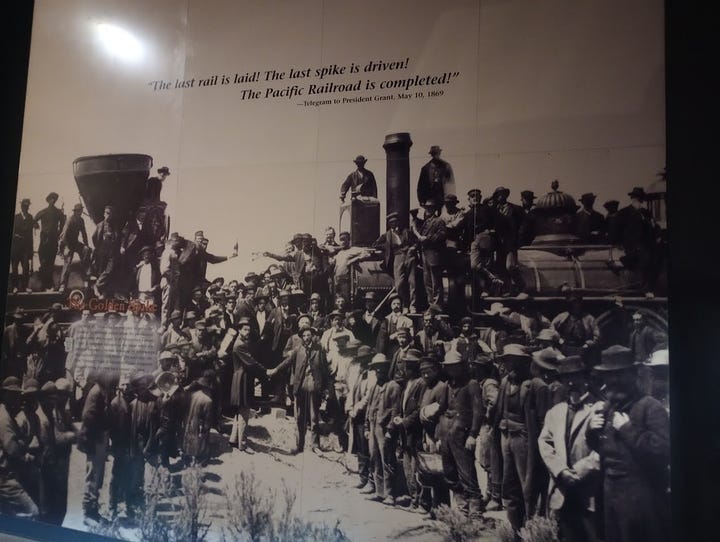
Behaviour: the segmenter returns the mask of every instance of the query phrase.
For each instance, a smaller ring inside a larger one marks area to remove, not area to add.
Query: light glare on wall
[[[99,23],[97,26],[97,36],[104,47],[109,54],[122,60],[129,62],[136,62],[142,59],[143,55],[143,45],[134,35],[124,29],[114,25],[106,23]]]

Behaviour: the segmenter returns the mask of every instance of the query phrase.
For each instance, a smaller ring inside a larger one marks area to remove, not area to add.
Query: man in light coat
[[[563,542],[586,541],[592,542],[598,540],[595,496],[599,490],[600,474],[599,454],[591,449],[586,440],[586,433],[591,416],[599,409],[599,405],[589,389],[589,374],[579,355],[562,359],[557,369],[558,375],[568,390],[568,400],[557,404],[548,410],[538,441],[540,455],[551,476],[548,488],[548,501],[549,515],[558,521],[560,538]]]

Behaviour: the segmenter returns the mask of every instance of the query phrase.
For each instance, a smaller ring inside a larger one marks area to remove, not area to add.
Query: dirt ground
[[[296,493],[295,513],[305,520],[334,526],[338,522],[341,529],[351,541],[401,540],[411,542],[439,541],[443,538],[435,528],[438,523],[422,515],[368,500],[352,486],[358,481],[357,475],[351,472],[354,468],[353,457],[349,455],[347,465],[344,454],[330,451],[317,455],[307,448],[303,454],[291,455],[287,452],[294,446],[294,421],[289,418],[277,418],[272,414],[251,419],[248,431],[248,439],[255,453],[251,454],[228,448],[225,437],[214,433],[211,441],[217,453],[205,470],[205,484],[209,507],[209,517],[212,523],[208,537],[209,542],[221,540],[228,515],[226,492],[240,472],[252,472],[261,485],[275,492],[278,509],[284,505],[283,487],[287,486]],[[87,531],[88,527],[83,523],[82,504],[85,466],[85,456],[74,449],[71,459],[69,497],[70,503],[63,527]],[[106,465],[106,475],[100,499],[102,514],[107,515],[108,491],[112,461],[111,456]],[[119,535],[128,540],[140,540],[139,533],[134,529],[122,528]],[[334,437],[322,437],[322,449],[333,449]],[[492,513],[492,517],[502,520],[504,513]],[[495,540],[495,536],[489,535],[479,540]],[[145,473],[148,481],[150,467]]]

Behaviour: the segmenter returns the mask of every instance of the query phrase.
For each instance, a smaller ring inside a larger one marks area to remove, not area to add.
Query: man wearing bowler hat
[[[40,265],[39,274],[43,288],[54,290],[53,275],[55,258],[58,253],[58,240],[66,219],[65,213],[55,206],[59,197],[57,193],[51,191],[46,198],[48,206],[38,212],[35,216],[34,224],[35,228],[40,228],[40,239],[38,247],[38,256]]]
[[[604,540],[608,542],[664,541],[669,539],[669,502],[667,497],[669,453],[670,446],[668,413],[658,400],[641,392],[637,385],[637,370],[639,363],[635,362],[632,351],[625,347],[616,345],[602,351],[601,363],[594,368],[605,384],[605,400],[600,411],[590,418],[587,437],[589,445],[599,453],[603,471]]]
[[[157,170],[157,176],[148,178],[146,182],[146,199],[150,201],[156,202],[160,201],[160,196],[162,188],[162,185],[166,178],[170,175],[170,170],[166,165]]]
[[[428,153],[432,158],[421,169],[420,175],[418,180],[417,191],[418,200],[422,206],[429,199],[436,199],[442,203],[446,194],[456,194],[454,174],[451,165],[446,161],[440,158],[442,150],[438,145],[432,145]]]
[[[73,206],[72,214],[65,223],[59,237],[59,252],[63,258],[63,266],[60,278],[59,290],[63,292],[67,287],[69,276],[69,268],[75,253],[79,255],[81,262],[81,275],[86,287],[88,278],[90,259],[92,251],[89,246],[87,233],[84,220],[82,217],[83,209],[83,205],[78,203]]]
[[[415,247],[416,238],[410,228],[399,228],[399,216],[397,212],[387,214],[387,230],[373,243],[373,247],[383,249],[383,269],[393,277],[395,290],[401,297],[405,306],[410,308],[413,313],[416,302],[416,267],[417,261]]]
[[[341,186],[340,201],[344,202],[348,191],[350,191],[352,200],[358,197],[369,198],[377,198],[377,184],[373,173],[365,168],[367,160],[364,156],[358,155],[353,161],[358,169],[349,174]]]
[[[442,275],[446,252],[447,229],[445,223],[438,215],[440,200],[431,197],[423,203],[426,213],[424,221],[418,225],[416,220],[413,225],[413,230],[422,250],[423,277],[428,303],[443,305],[443,294]]]
[[[597,195],[590,193],[581,194],[580,200],[582,207],[577,211],[576,218],[576,234],[580,241],[586,243],[599,243],[604,241],[605,233],[605,220],[603,216],[593,208]]]
[[[468,364],[457,351],[450,350],[445,356],[442,366],[448,377],[448,399],[447,410],[440,416],[437,430],[444,475],[449,486],[453,491],[457,508],[471,518],[478,518],[484,510],[474,463],[475,448],[482,421],[482,405],[479,384],[470,378]]]
[[[558,377],[567,390],[567,400],[554,405],[546,414],[538,442],[540,456],[550,475],[548,490],[548,515],[559,522],[559,539],[565,542],[594,542],[600,539],[598,533],[597,498],[600,487],[600,456],[589,447],[586,437],[590,420],[600,407],[589,386],[590,376],[589,371],[580,356],[570,356],[559,361],[557,368]]]

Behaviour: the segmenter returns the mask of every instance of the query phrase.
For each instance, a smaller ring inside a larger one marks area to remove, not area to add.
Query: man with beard
[[[57,193],[51,192],[46,198],[48,206],[38,212],[35,216],[34,224],[35,228],[40,228],[40,239],[38,247],[38,256],[40,264],[39,274],[43,288],[54,290],[53,275],[55,259],[58,252],[58,240],[66,219],[66,217],[62,210],[58,209],[55,205],[59,197]]]
[[[482,403],[478,383],[469,377],[468,365],[457,351],[448,351],[442,365],[448,377],[448,400],[447,409],[439,419],[437,434],[440,446],[444,476],[455,497],[455,504],[459,511],[472,518],[477,518],[482,514],[483,505],[474,464],[474,455],[477,437],[479,433],[482,420]]]
[[[291,453],[298,454],[304,451],[307,426],[310,424],[313,452],[318,453],[320,449],[319,423],[320,419],[320,406],[323,396],[327,396],[331,384],[328,366],[323,350],[314,341],[316,330],[311,327],[305,327],[300,330],[299,334],[303,344],[291,352],[279,366],[268,372],[268,376],[272,376],[288,367],[293,367],[293,390],[295,397],[295,414],[297,425],[297,446]]]
[[[17,293],[20,290],[30,292],[29,283],[33,254],[33,228],[34,220],[32,214],[29,213],[29,208],[31,203],[29,199],[23,198],[20,204],[21,211],[15,215],[14,219],[12,249],[11,250],[11,271],[10,281],[13,288],[13,293]],[[22,273],[19,272],[22,266]]]
[[[381,323],[379,319],[375,316],[377,305],[377,299],[375,291],[369,291],[364,294],[364,304],[365,310],[359,315],[357,325],[358,332],[354,335],[366,345],[376,345]]]
[[[419,349],[428,355],[433,354],[439,357],[444,356],[444,347],[440,346],[442,339],[441,333],[437,326],[437,321],[433,312],[429,310],[423,314],[423,328],[417,334],[415,338],[415,342]]]
[[[413,329],[413,324],[411,319],[403,314],[403,306],[401,298],[395,293],[388,297],[391,311],[385,318],[381,324],[377,339],[376,350],[379,353],[383,353],[387,356],[392,356],[398,347],[397,340],[397,330],[401,328]]]
[[[445,195],[456,193],[454,174],[451,165],[447,162],[440,158],[442,150],[438,145],[432,145],[428,153],[432,159],[422,167],[417,185],[417,191],[418,201],[422,204],[430,198],[434,198],[443,202]]]
[[[369,405],[367,413],[366,434],[370,442],[371,461],[374,467],[374,475],[376,494],[369,499],[394,507],[397,490],[397,484],[395,478],[395,471],[397,464],[396,450],[397,444],[397,435],[393,433],[390,425],[393,417],[399,413],[401,397],[401,387],[397,382],[388,378],[389,362],[383,354],[375,354],[368,368],[376,370],[377,382],[369,399]]]
[[[503,467],[502,490],[502,499],[511,527],[517,532],[523,525],[527,517],[527,511],[532,509],[530,498],[530,474],[527,469],[529,448],[527,419],[528,401],[527,402],[530,375],[529,368],[532,359],[525,351],[524,346],[517,344],[506,344],[499,359],[506,369],[506,374],[501,382],[495,414],[494,429],[500,431]]]
[[[559,538],[564,542],[594,542],[600,539],[597,532],[596,499],[600,478],[600,463],[598,453],[589,448],[586,438],[589,421],[599,406],[589,387],[589,372],[579,356],[571,356],[560,361],[558,368],[559,377],[568,391],[568,400],[557,404],[547,412],[538,441],[540,455],[551,476],[548,491],[548,503],[550,517],[557,520],[559,527]]]
[[[400,364],[399,370],[404,373],[405,385],[402,395],[400,413],[392,418],[392,427],[399,431],[402,454],[402,464],[409,494],[411,499],[409,511],[421,512],[420,503],[421,493],[417,478],[417,452],[422,449],[422,427],[419,416],[421,403],[426,387],[425,382],[420,375],[419,364],[422,352],[412,349],[404,356]]]
[[[253,398],[255,377],[262,377],[266,376],[266,369],[255,359],[255,350],[251,335],[251,326],[249,318],[241,318],[238,323],[238,334],[233,348],[232,357],[234,371],[231,384],[230,395],[230,403],[235,412],[234,420],[229,442],[230,446],[235,446],[241,451],[248,451],[245,434],[250,412],[250,404]]]
[[[394,379],[395,373],[400,363],[406,356],[412,347],[410,328],[399,328],[396,333],[398,347],[393,354],[390,362],[389,375],[388,375],[390,379]]]
[[[604,540],[608,542],[664,541],[669,539],[669,502],[667,497],[669,453],[669,424],[668,413],[659,401],[641,393],[636,384],[638,364],[634,361],[631,349],[616,345],[601,352],[601,363],[594,369],[604,380],[606,399],[601,410],[591,417],[587,436],[589,445],[599,453],[603,469]]]
[[[38,516],[39,510],[36,504],[19,482],[19,474],[26,469],[33,468],[37,460],[36,456],[29,451],[28,443],[22,438],[21,432],[15,419],[21,409],[21,396],[22,390],[19,378],[11,376],[3,381],[0,390],[2,398],[0,405],[0,512],[5,513],[10,513],[21,517],[34,518]]]

